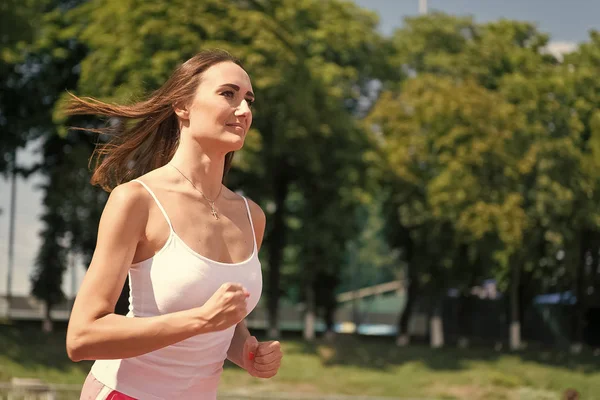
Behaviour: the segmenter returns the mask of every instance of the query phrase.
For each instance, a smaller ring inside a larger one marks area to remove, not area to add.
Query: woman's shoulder
[[[116,234],[127,232],[131,233],[143,229],[148,219],[149,203],[148,198],[150,197],[140,183],[132,182],[128,182],[116,186],[111,192],[104,208],[100,224],[99,233],[106,230]],[[116,232],[114,228],[118,228]]]
[[[131,181],[140,181],[151,187],[158,186],[163,186],[174,182],[172,174],[167,173],[170,171],[165,167],[167,166],[163,166],[152,170]]]
[[[263,210],[257,203],[247,196],[243,194],[234,191],[224,186],[223,189],[223,197],[227,200],[240,205],[244,204],[244,199],[246,200],[250,209],[252,213],[256,212],[264,214]]]
[[[244,199],[247,201],[253,223],[256,226],[254,227],[263,229],[266,222],[266,216],[262,208],[254,201],[250,198],[244,195],[235,192],[225,187],[226,192],[224,194],[227,199],[235,202],[244,203]]]
[[[131,194],[138,195],[140,192],[142,196],[150,197],[149,194],[154,194],[161,198],[161,193],[171,191],[176,182],[172,175],[168,174],[164,167],[160,167],[144,174],[121,186],[125,185],[125,191],[135,192]]]
[[[262,208],[255,202],[251,199],[246,197],[255,225],[258,221],[261,225],[265,223],[266,218],[265,214]]]
[[[260,249],[264,235],[266,224],[266,216],[264,212],[260,206],[256,202],[249,198],[240,194],[232,192],[228,190],[229,194],[237,197],[237,201],[244,202],[244,199],[246,199],[248,206],[256,240],[258,248]]]
[[[109,202],[120,208],[131,209],[138,209],[145,204],[147,204],[147,200],[149,196],[147,189],[140,183],[133,180],[116,186],[109,195]]]

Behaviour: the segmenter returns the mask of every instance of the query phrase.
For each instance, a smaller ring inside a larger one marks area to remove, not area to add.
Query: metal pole
[[[76,255],[71,250],[69,253],[71,272],[71,291],[72,301],[71,308],[74,304],[75,296],[76,296],[77,286],[77,272],[76,267],[77,269]]]
[[[14,244],[15,222],[16,208],[17,164],[17,151],[16,148],[13,152],[12,174],[11,181],[11,197],[9,221],[8,255],[8,263],[6,289],[6,293],[8,308],[8,312],[10,313],[12,290],[12,277],[14,265]]]
[[[428,10],[427,4],[427,0],[419,0],[419,13],[425,15],[423,14],[427,14]]]

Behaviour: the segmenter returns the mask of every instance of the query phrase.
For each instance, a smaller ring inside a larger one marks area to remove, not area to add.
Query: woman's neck
[[[225,154],[215,153],[210,153],[202,150],[197,143],[180,143],[178,148],[169,164],[173,166],[199,190],[208,198],[215,201],[221,191],[222,180],[224,169]]]

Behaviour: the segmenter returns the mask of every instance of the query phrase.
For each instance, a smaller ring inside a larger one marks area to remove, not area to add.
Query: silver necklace
[[[168,165],[172,166],[175,169],[194,187],[194,189],[198,191],[209,204],[211,208],[211,213],[216,220],[219,220],[219,215],[214,203],[218,198],[221,192],[222,188],[222,185],[214,201],[208,198],[201,190],[197,188],[191,180],[176,167],[173,165],[169,163]]]

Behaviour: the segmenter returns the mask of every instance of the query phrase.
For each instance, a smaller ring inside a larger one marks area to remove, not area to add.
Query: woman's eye
[[[232,91],[226,91],[221,93],[221,95],[225,97],[230,99],[234,99],[235,97],[235,93]],[[254,99],[250,98],[246,98],[245,101],[247,102],[248,106],[249,107],[251,107],[253,105],[254,101]]]

